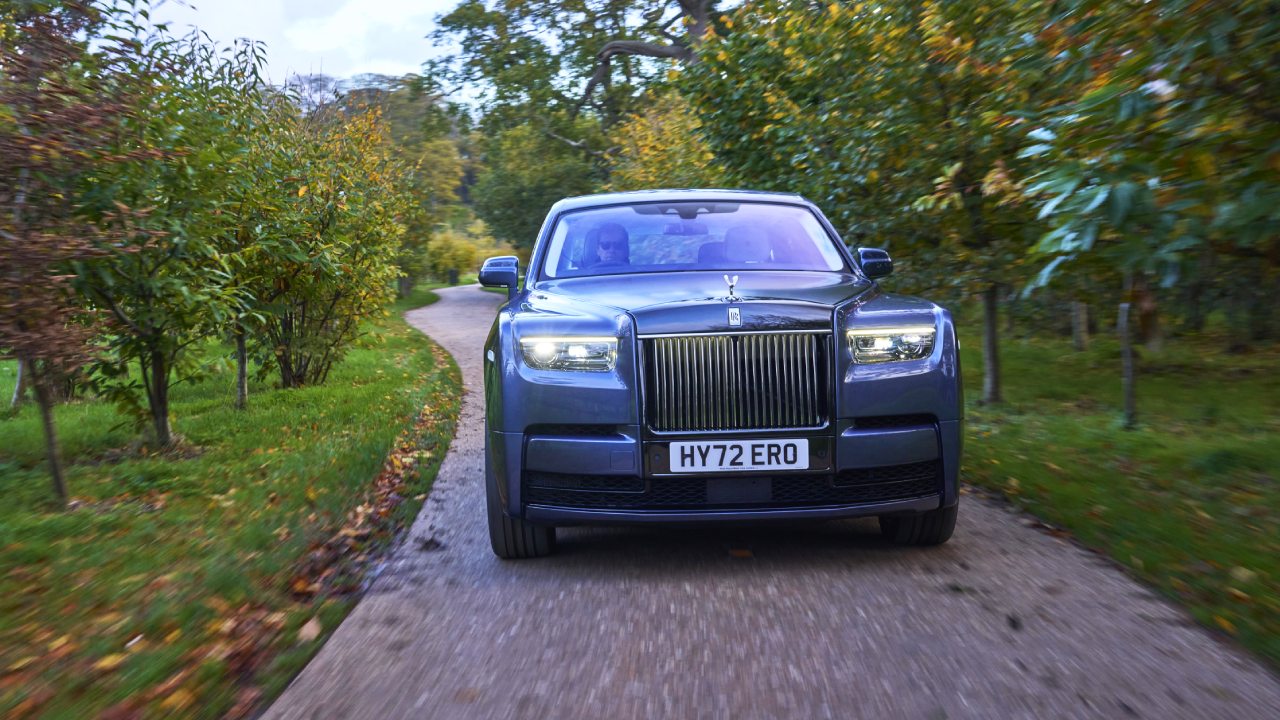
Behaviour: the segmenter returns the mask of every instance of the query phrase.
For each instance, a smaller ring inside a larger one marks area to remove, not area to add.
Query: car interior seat
[[[725,243],[721,241],[702,243],[698,248],[697,262],[702,265],[718,265],[724,263],[726,258],[725,253]]]
[[[729,228],[725,235],[724,246],[725,259],[732,263],[754,264],[768,262],[771,254],[771,243],[765,231],[757,226],[743,225],[739,225]]]
[[[598,262],[598,248],[599,228],[593,228],[585,232],[581,253],[577,260],[576,265],[578,269],[587,269]]]

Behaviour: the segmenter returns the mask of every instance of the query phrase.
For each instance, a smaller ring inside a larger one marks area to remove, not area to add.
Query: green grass
[[[981,385],[980,343],[976,333],[962,335],[962,358],[969,401],[964,480],[997,491],[1051,523],[1066,528],[1087,545],[1105,552],[1145,581],[1188,608],[1202,624],[1233,636],[1271,663],[1280,666],[1280,441],[1280,350],[1273,346],[1247,355],[1225,355],[1219,338],[1179,339],[1160,355],[1148,355],[1141,361],[1137,389],[1140,428],[1122,430],[1118,344],[1109,338],[1096,339],[1088,352],[1075,353],[1067,340],[1014,340],[1002,346],[1006,405],[985,408],[976,403]]]
[[[221,716],[240,700],[267,699],[284,688],[351,606],[351,596],[325,593],[309,598],[291,595],[291,582],[310,550],[335,534],[353,508],[367,500],[390,449],[407,430],[403,443],[418,448],[419,472],[407,472],[398,493],[409,500],[395,508],[391,519],[403,522],[415,514],[451,439],[461,396],[459,372],[446,355],[401,320],[397,311],[431,302],[435,298],[422,288],[403,302],[334,370],[326,386],[287,391],[273,389],[269,382],[252,384],[248,411],[232,409],[234,373],[229,370],[197,385],[179,385],[174,391],[173,423],[189,451],[180,457],[140,456],[126,451],[134,437],[111,406],[82,401],[57,408],[70,492],[81,503],[77,510],[59,510],[49,489],[37,412],[32,406],[0,419],[0,495],[6,500],[0,507],[0,717],[35,711],[54,718],[89,718],[126,701],[147,715]],[[356,552],[371,553],[389,540],[393,525],[353,545]],[[15,376],[12,363],[0,364],[0,391],[7,400]],[[310,634],[316,618],[321,631],[313,640],[299,638]],[[426,422],[413,423],[425,406]]]

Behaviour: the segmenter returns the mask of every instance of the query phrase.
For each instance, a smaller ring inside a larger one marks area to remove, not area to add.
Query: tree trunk
[[[1121,347],[1122,369],[1122,384],[1124,421],[1123,425],[1125,429],[1134,429],[1137,424],[1135,384],[1135,375],[1129,319],[1131,303],[1125,302],[1120,304],[1117,326]]]
[[[156,441],[161,448],[169,448],[173,442],[168,409],[168,378],[169,370],[167,360],[162,352],[152,351],[148,366],[143,370],[150,377],[143,377],[149,389],[148,395],[149,407]]]
[[[1198,265],[1195,275],[1187,285],[1187,329],[1195,333],[1203,332],[1205,320],[1205,293],[1210,287],[1215,265],[1215,257],[1211,246],[1205,244],[1198,257]]]
[[[1138,314],[1139,336],[1142,343],[1145,347],[1153,352],[1160,352],[1163,347],[1163,331],[1160,323],[1157,298],[1144,275],[1140,274],[1133,281],[1134,301],[1137,305]]]
[[[398,295],[401,299],[407,297],[412,291],[414,284],[413,278],[406,276],[398,278]]]
[[[1203,331],[1204,323],[1203,300],[1204,286],[1199,282],[1194,282],[1189,285],[1186,295],[1186,327],[1190,332],[1199,333]]]
[[[281,387],[283,389],[293,388],[295,375],[292,366],[290,353],[286,352],[277,354],[277,363],[280,371]]]
[[[1258,272],[1256,281],[1250,283],[1249,300],[1247,320],[1248,326],[1248,339],[1253,342],[1264,342],[1271,339],[1272,335],[1271,330],[1272,326],[1274,287],[1269,288],[1265,273]]]
[[[993,404],[1002,402],[998,337],[999,330],[998,321],[998,284],[993,283],[982,293],[984,322],[983,350],[984,362],[984,371],[982,404]]]
[[[68,495],[62,466],[60,448],[53,413],[54,401],[48,385],[48,368],[45,372],[37,374],[33,366],[29,368],[33,375],[31,384],[40,410],[46,443],[46,454],[54,492],[63,506],[67,505]]]
[[[1005,332],[1012,337],[1015,329],[1015,313],[1018,307],[1020,293],[1011,290],[1007,304]]]
[[[11,408],[17,408],[26,400],[26,391],[30,374],[28,370],[26,361],[19,359],[17,365],[17,376],[11,400]]]
[[[235,329],[236,360],[237,366],[237,379],[235,407],[239,410],[246,410],[248,397],[247,376],[247,356],[245,328],[238,322]]]
[[[1088,304],[1080,301],[1073,301],[1071,318],[1073,345],[1075,350],[1079,352],[1087,351],[1089,342],[1088,315]]]

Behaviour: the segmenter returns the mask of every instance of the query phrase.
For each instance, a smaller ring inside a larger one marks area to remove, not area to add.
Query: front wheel
[[[944,543],[952,536],[958,513],[958,504],[909,516],[883,516],[878,518],[882,536],[899,545],[922,546],[938,545]]]
[[[552,554],[555,549],[555,527],[535,525],[522,519],[509,517],[503,512],[495,485],[490,482],[486,486],[489,531],[493,552],[501,559],[520,559],[542,557]]]

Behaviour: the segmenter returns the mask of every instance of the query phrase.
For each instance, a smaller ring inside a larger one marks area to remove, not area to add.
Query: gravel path
[[[965,496],[955,537],[939,549],[898,549],[877,539],[873,520],[769,528],[561,530],[559,555],[536,561],[502,562],[490,554],[484,517],[481,346],[500,296],[470,287],[443,290],[439,303],[408,313],[409,322],[441,343],[459,361],[467,388],[458,434],[410,536],[368,594],[266,716],[270,718],[855,718],[1280,718],[1280,682],[1259,664],[1193,624],[1189,617],[1087,551],[1029,527],[1025,517],[973,496]]]

